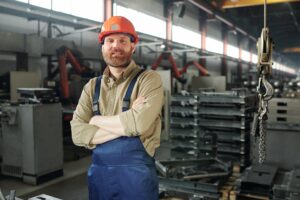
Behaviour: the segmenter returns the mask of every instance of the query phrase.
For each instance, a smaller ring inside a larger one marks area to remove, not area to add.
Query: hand
[[[133,109],[137,109],[141,107],[145,102],[146,104],[146,98],[142,96],[139,97],[135,100],[134,101],[132,107]]]

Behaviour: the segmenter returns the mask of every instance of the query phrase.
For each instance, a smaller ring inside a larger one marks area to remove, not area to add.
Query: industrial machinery
[[[53,92],[51,89],[40,88],[30,89],[23,88],[19,90],[21,96],[27,99],[22,103],[8,104],[2,105],[1,127],[2,129],[2,157],[1,174],[22,178],[25,183],[33,184],[36,185],[59,176],[63,176],[62,120],[62,109],[61,104],[54,100],[52,102]]]
[[[208,76],[209,74],[209,73],[205,67],[204,67],[196,61],[192,61],[188,62],[183,66],[181,70],[178,69],[176,62],[171,53],[172,52],[163,52],[158,58],[152,66],[152,70],[156,70],[159,65],[162,61],[162,60],[167,59],[171,65],[172,72],[175,78],[179,81],[183,83],[187,82],[186,81],[183,77],[182,74],[186,73],[188,67],[193,65],[199,70],[201,75],[204,76]]]
[[[75,50],[72,50],[65,46],[61,46],[57,51],[58,64],[57,69],[52,72],[47,78],[46,82],[46,86],[51,88],[56,84],[52,84],[55,76],[59,74],[59,84],[59,88],[54,88],[59,91],[60,100],[62,104],[68,106],[74,104],[76,105],[80,95],[81,89],[82,91],[83,86],[87,81],[87,80],[80,84],[75,86],[79,88],[77,88],[77,94],[71,94],[71,89],[69,81],[72,73],[76,74],[76,75],[80,76],[80,80],[85,77],[90,78],[95,76],[95,72],[92,71],[87,65],[87,64],[82,61],[81,57],[82,57],[81,53]],[[68,71],[67,64],[71,64],[72,68]]]
[[[50,73],[45,81],[45,85],[49,88],[53,88],[57,93],[60,99],[62,106],[62,113],[63,133],[64,155],[64,160],[72,160],[80,158],[81,151],[85,151],[81,148],[79,154],[79,148],[76,148],[73,143],[71,137],[71,133],[70,122],[72,119],[73,113],[80,97],[83,88],[90,78],[97,76],[96,72],[95,72],[88,67],[88,63],[84,62],[81,52],[75,49],[71,49],[65,46],[61,46],[61,47],[57,49],[57,68]],[[88,152],[82,152],[84,156]],[[55,79],[59,76],[59,80]],[[70,64],[71,68],[67,65]]]

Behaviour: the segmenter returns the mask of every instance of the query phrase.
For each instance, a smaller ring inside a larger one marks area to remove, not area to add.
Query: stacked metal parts
[[[201,158],[203,159],[182,160],[160,161],[156,161],[156,166],[158,170],[159,174],[159,178],[161,195],[163,197],[175,196],[184,199],[188,199],[199,200],[203,199],[212,200],[219,200],[221,196],[220,192],[219,192],[221,188],[228,179],[232,171],[232,167],[230,163],[223,162],[218,159],[214,158]]]
[[[241,178],[240,184],[238,187],[238,199],[245,199],[245,197],[252,199],[262,199],[285,200],[300,200],[300,168],[295,168],[292,170],[287,171],[285,170],[280,170],[276,165],[272,164],[260,164],[258,165],[254,165],[246,169],[243,174]]]
[[[276,182],[273,187],[273,200],[299,200],[300,198],[300,169],[294,169],[294,170],[286,172],[282,172],[277,175]]]
[[[245,170],[241,179],[241,181],[239,189],[239,198],[243,199],[242,198],[243,196],[254,197],[261,197],[261,199],[270,198],[272,194],[272,188],[275,182],[276,176],[278,169],[279,168],[274,165],[261,164],[257,165],[253,165]]]
[[[199,143],[198,132],[199,134],[198,125],[198,96],[184,91],[182,93],[171,95],[171,106],[170,110],[171,114],[170,125],[170,137],[172,145],[171,153],[171,157],[176,159],[180,159],[197,158],[198,156],[198,149]]]
[[[217,157],[225,161],[232,161],[235,165],[239,165],[242,169],[250,164],[250,125],[255,107],[255,95],[246,93],[248,92],[243,89],[236,89],[236,90],[225,92],[201,92],[199,95],[199,130],[201,143],[199,147],[201,156],[211,156],[214,147],[211,144],[211,137],[216,136],[217,138]]]
[[[186,199],[210,199],[215,200],[220,199],[221,195],[219,191],[224,184],[228,179],[232,172],[232,162],[225,162],[222,160],[217,158],[217,136],[213,135],[213,136],[208,135],[207,139],[210,140],[210,143],[212,151],[208,156],[206,155],[201,158],[200,151],[201,145],[200,130],[199,99],[202,91],[209,92],[213,92],[213,89],[204,89],[198,93],[189,93],[183,90],[181,93],[172,95],[171,102],[170,137],[172,146],[171,151],[171,160],[159,161],[156,162],[156,166],[159,173],[160,187],[163,197],[177,196]]]

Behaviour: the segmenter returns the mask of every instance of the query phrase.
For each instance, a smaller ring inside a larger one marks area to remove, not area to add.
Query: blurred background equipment
[[[160,183],[160,199],[218,200],[251,199],[299,200],[300,130],[299,120],[300,104],[300,70],[299,66],[300,40],[300,0],[267,1],[267,14],[264,5],[265,1],[223,0],[142,0],[138,1],[124,0],[79,0],[71,5],[71,1],[51,0],[1,0],[0,5],[0,187],[4,195],[14,195],[21,199],[40,198],[52,198],[77,200],[88,199],[86,175],[90,162],[91,150],[73,145],[70,122],[84,86],[89,80],[102,74],[106,66],[97,38],[103,22],[113,15],[126,16],[134,25],[139,37],[133,58],[138,65],[147,70],[155,70],[161,77],[164,89],[165,101],[161,115],[162,123],[161,143],[155,155]],[[260,135],[266,136],[259,149],[259,137],[253,137],[250,133],[251,127],[255,127],[259,134],[259,123],[253,123],[252,119],[258,106],[262,112],[260,116],[265,123]],[[259,150],[265,150],[266,156],[259,158]],[[258,163],[265,158],[263,165]],[[276,44],[273,49],[272,40]]]
[[[19,90],[22,97],[25,93],[28,102],[3,105],[2,108],[1,124],[2,130],[2,145],[3,150],[2,155],[2,161],[1,170],[2,174],[22,178],[24,182],[31,184],[39,184],[46,181],[63,175],[63,159],[62,136],[62,109],[61,104],[54,101],[52,102],[45,101],[49,99],[49,94],[51,95],[52,90],[48,89],[29,89],[23,88]],[[45,93],[47,90],[47,95],[43,97],[39,96],[38,98],[30,98],[30,96]]]

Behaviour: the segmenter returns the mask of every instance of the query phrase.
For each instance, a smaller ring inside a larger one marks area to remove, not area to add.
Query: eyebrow
[[[120,39],[122,39],[126,38],[131,39],[127,36],[120,36]],[[115,39],[117,38],[107,36],[108,39]]]

